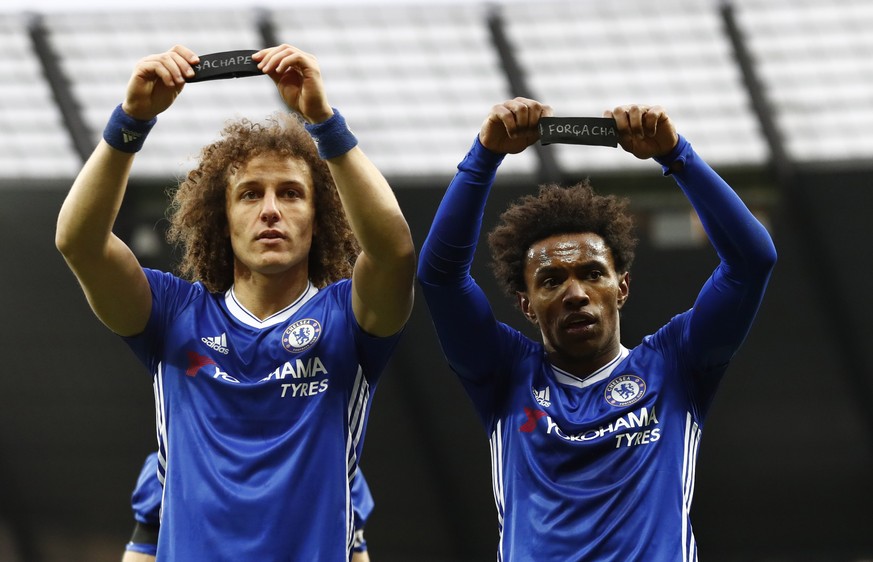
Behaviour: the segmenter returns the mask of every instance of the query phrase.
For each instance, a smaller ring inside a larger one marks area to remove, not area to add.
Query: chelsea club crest
[[[309,348],[316,343],[321,333],[321,327],[318,321],[314,319],[304,319],[293,323],[284,332],[282,338],[282,343],[286,350],[293,353],[299,353]]]
[[[604,394],[606,400],[611,406],[621,407],[636,403],[646,394],[646,384],[643,379],[635,375],[622,375],[610,381],[606,387]]]

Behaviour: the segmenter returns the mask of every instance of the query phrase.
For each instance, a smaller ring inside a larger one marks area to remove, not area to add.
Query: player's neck
[[[259,274],[250,272],[237,272],[234,279],[234,295],[243,307],[258,318],[263,320],[286,308],[301,296],[307,289],[310,284],[305,272],[295,271],[289,271],[280,274],[270,275]]]
[[[620,344],[615,347],[611,346],[607,348],[600,350],[596,353],[586,357],[571,357],[556,350],[547,350],[549,361],[552,365],[567,373],[583,379],[588,377],[613,361],[621,352]]]

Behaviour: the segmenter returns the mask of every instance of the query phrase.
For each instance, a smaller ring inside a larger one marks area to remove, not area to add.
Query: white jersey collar
[[[261,320],[249,311],[237,300],[233,286],[225,292],[225,304],[229,313],[241,322],[251,327],[260,329],[269,327],[286,321],[290,318],[307,302],[319,291],[310,281],[300,296],[295,299],[290,305],[265,319]]]
[[[597,383],[609,377],[620,362],[629,355],[629,350],[621,344],[619,351],[616,357],[598,370],[583,378],[571,374],[551,364],[550,365],[557,381],[562,384],[583,388]]]

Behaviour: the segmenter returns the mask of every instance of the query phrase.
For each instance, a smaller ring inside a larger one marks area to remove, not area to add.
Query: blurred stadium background
[[[0,307],[0,350],[5,358],[0,387],[0,562],[97,562],[118,560],[131,528],[129,495],[144,456],[154,447],[151,381],[123,344],[96,321],[53,244],[55,217],[67,189],[95,143],[138,58],[181,43],[200,53],[291,43],[318,56],[332,104],[342,109],[366,151],[392,183],[420,245],[442,193],[492,104],[517,95],[539,98],[564,116],[598,116],[607,108],[630,102],[662,104],[701,154],[737,189],[774,235],[781,257],[758,321],[729,372],[704,432],[692,515],[703,561],[873,561],[873,360],[867,347],[873,339],[871,240],[873,228],[873,3],[868,0],[670,0],[447,2],[278,2],[114,5],[42,6],[38,1],[0,6]],[[376,394],[362,464],[377,502],[367,533],[374,562],[462,562],[494,559],[497,535],[486,436],[441,356],[423,304],[418,302],[403,342]],[[597,189],[631,196],[642,240],[623,326],[624,344],[632,345],[690,304],[716,261],[679,191],[655,166],[606,147],[540,146],[504,162],[486,219],[486,229],[508,202],[542,182],[571,183],[588,176]],[[162,241],[167,191],[230,117],[260,119],[282,107],[270,81],[265,77],[191,84],[158,124],[139,156],[117,227],[147,266],[173,268],[173,253]],[[510,302],[496,302],[495,311],[504,320],[521,325]],[[473,274],[493,291],[484,251]]]

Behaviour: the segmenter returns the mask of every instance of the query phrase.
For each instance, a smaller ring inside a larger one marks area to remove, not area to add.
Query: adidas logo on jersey
[[[544,390],[538,390],[532,387],[532,392],[535,399],[538,404],[543,407],[549,407],[551,403],[550,402],[550,387],[547,386]]]
[[[220,336],[210,337],[204,337],[200,339],[211,348],[225,355],[229,354],[229,349],[227,346],[227,342],[226,333],[222,333]]]

